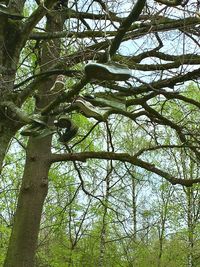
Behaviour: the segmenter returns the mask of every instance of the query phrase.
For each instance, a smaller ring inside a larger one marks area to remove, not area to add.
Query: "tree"
[[[141,168],[165,179],[173,185],[178,184],[188,187],[200,182],[200,178],[192,179],[184,179],[171,168],[167,155],[168,149],[177,150],[182,149],[187,157],[188,153],[194,162],[199,162],[199,127],[193,127],[197,122],[200,104],[199,99],[185,92],[184,83],[188,81],[198,81],[200,62],[198,40],[199,33],[198,28],[199,23],[198,8],[188,1],[173,0],[135,1],[130,13],[124,11],[126,4],[116,5],[112,2],[94,1],[57,1],[53,0],[35,1],[33,7],[27,7],[24,0],[0,1],[0,71],[0,170],[2,170],[7,151],[15,134],[26,150],[26,159],[13,226],[4,267],[33,266],[37,243],[43,205],[48,191],[48,175],[52,164],[58,162],[73,162],[75,170],[79,173],[81,168],[77,161],[83,162],[89,159],[116,160],[129,163],[137,168]],[[110,128],[113,121],[121,121],[121,125],[130,121],[135,126],[135,137],[144,136],[147,141],[135,145],[133,154],[121,149],[117,141],[124,136],[122,130],[119,137]],[[92,139],[94,144],[99,141],[94,138],[93,132],[96,127],[105,129],[98,138],[102,149],[94,150],[98,147],[88,145],[88,137]],[[88,132],[83,131],[84,119],[80,120],[80,124],[76,126],[76,113],[81,113],[85,119],[93,124]],[[104,131],[110,136],[110,151],[103,151],[106,145]],[[92,194],[79,175],[81,188],[85,194]],[[186,106],[190,106],[193,114],[193,120],[188,122],[188,114],[184,112]],[[28,143],[20,136],[19,132],[28,137]],[[60,144],[54,148],[53,136]]]

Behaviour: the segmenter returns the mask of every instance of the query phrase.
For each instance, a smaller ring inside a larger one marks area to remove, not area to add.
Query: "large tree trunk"
[[[51,152],[51,136],[38,139],[30,138],[28,143],[27,150],[26,162],[23,176],[21,189],[19,195],[12,233],[10,239],[9,245],[4,267],[33,267],[37,244],[41,218],[43,205],[48,191],[48,174],[50,166],[49,159]],[[48,44],[48,41],[43,43],[42,50],[41,65],[44,65],[45,67],[50,66],[50,62],[54,62],[52,59],[58,58],[60,41],[56,40]],[[39,110],[48,104],[52,99],[51,94],[48,98],[48,92],[54,83],[56,76],[51,79],[47,79],[42,85],[41,83],[38,89],[39,93],[38,94],[36,106],[36,111]],[[63,23],[63,19],[54,15],[54,17],[48,15],[47,24],[47,31],[57,31],[62,30]]]
[[[5,101],[14,101],[15,95],[13,91],[13,87],[15,79],[21,48],[21,40],[20,25],[17,21],[8,20],[8,17],[0,13],[0,104]],[[4,107],[0,106],[0,175],[1,173],[3,164],[6,153],[12,138],[15,134],[17,130],[21,127],[21,123],[15,120],[11,113]],[[9,1],[10,9],[15,12],[22,12],[25,0],[18,0],[14,1]]]
[[[17,210],[15,216],[15,218],[6,259],[4,266],[8,267],[30,267],[34,266],[34,257],[36,249],[43,204],[47,194],[48,186],[48,176],[49,166],[50,146],[51,138],[45,138],[45,140],[41,139],[37,141],[31,138],[28,145],[27,150],[27,156],[23,179],[18,201]]]

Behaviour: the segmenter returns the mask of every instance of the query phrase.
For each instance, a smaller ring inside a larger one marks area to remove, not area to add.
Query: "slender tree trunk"
[[[187,216],[188,234],[188,247],[189,245],[188,253],[188,267],[193,267],[195,266],[194,261],[194,257],[193,253],[194,247],[194,229],[193,212],[193,204],[194,206],[193,199],[193,190],[192,188],[188,188],[187,191]]]
[[[133,240],[135,243],[137,236],[137,203],[136,188],[136,181],[134,175],[131,176],[132,182],[132,208],[133,224]]]
[[[164,236],[166,228],[165,225],[166,227],[166,219],[167,211],[167,207],[166,203],[164,203],[162,209],[163,209],[161,215],[161,220],[158,232],[159,234],[159,243],[158,260],[158,265],[157,265],[158,267],[162,266],[162,262],[163,248]]]
[[[105,266],[104,262],[105,264],[105,251],[106,247],[105,246],[107,230],[106,228],[107,224],[107,207],[104,207],[104,211],[103,215],[102,226],[100,240],[100,249],[99,262],[98,266],[100,267],[104,267]],[[105,201],[106,203],[106,198]]]
[[[107,175],[105,180],[106,182],[106,186],[105,191],[106,189],[104,200],[105,207],[104,205],[103,210],[102,226],[100,236],[100,245],[99,260],[98,267],[103,267],[107,266],[105,257],[106,245],[107,231],[107,227],[108,205],[110,193],[110,176],[112,172],[112,166],[111,164],[111,169],[109,168],[109,164],[107,167]]]
[[[158,265],[156,266],[160,267],[162,262],[163,249],[163,245],[164,235],[165,226],[162,222],[161,225],[162,223],[159,235],[159,246],[158,261]]]
[[[74,240],[72,230],[72,205],[70,205],[69,208],[69,218],[68,229],[69,233],[70,247],[68,262],[68,265],[66,266],[70,267],[73,266],[73,259],[72,255],[73,257],[74,244]]]
[[[161,195],[162,203],[160,207],[161,211],[160,212],[160,225],[158,225],[159,244],[158,258],[158,262],[157,266],[159,267],[162,266],[163,248],[165,237],[166,230],[166,226],[168,214],[170,200],[171,192],[171,188],[167,188],[165,189],[163,188],[161,192]]]

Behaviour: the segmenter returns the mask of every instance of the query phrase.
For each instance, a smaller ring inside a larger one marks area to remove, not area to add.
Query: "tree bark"
[[[20,55],[21,47],[21,40],[20,23],[10,20],[5,16],[1,12],[0,17],[0,103],[7,100],[15,102],[15,95],[13,91],[13,87]],[[21,127],[21,123],[15,120],[12,113],[11,113],[0,105],[0,172],[1,174],[4,159],[11,140],[15,134],[17,130]],[[23,0],[19,0],[15,1],[9,1],[9,6],[10,10],[20,13],[22,12],[25,1]]]
[[[50,167],[51,141],[51,135],[40,139],[30,138],[27,147],[27,151],[25,167],[20,191],[18,201],[13,227],[6,258],[4,263],[4,267],[34,267],[34,259],[36,251],[39,231],[43,205],[48,191],[48,174]],[[49,45],[48,41],[44,42],[42,46],[41,57],[41,71],[43,71],[42,66],[50,67],[52,61],[59,57],[59,52],[60,40],[54,40]],[[39,85],[38,92],[38,96],[36,102],[36,112],[46,106],[52,99],[52,93],[48,97],[48,92],[53,85],[56,77],[51,78],[53,79],[47,79],[44,83]],[[62,30],[63,22],[63,18],[60,16],[49,16],[47,18],[47,23],[46,30],[51,31],[58,31]]]
[[[15,216],[13,228],[5,263],[4,262],[4,267],[30,267],[34,266],[34,259],[37,243],[39,229],[43,205],[45,198],[47,194],[48,186],[48,177],[49,165],[48,160],[50,152],[50,146],[51,138],[48,137],[43,140],[36,140],[32,138],[30,140],[27,149],[27,156],[22,185],[19,196],[17,208]]]

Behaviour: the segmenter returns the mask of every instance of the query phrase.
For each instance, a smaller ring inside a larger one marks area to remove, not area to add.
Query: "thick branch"
[[[13,117],[17,117],[18,120],[23,123],[30,123],[31,121],[31,120],[28,115],[24,112],[12,102],[10,101],[2,101],[4,102],[0,102],[0,106],[2,107],[6,107],[10,109],[13,113],[15,116]]]
[[[100,20],[111,20],[117,22],[121,22],[125,19],[119,17],[114,13],[110,12],[109,15],[109,16],[102,14],[98,14],[87,12],[79,12],[69,8],[67,9],[62,10],[64,11],[60,11],[65,18],[66,19],[72,18],[83,19]]]
[[[101,37],[105,37],[105,32],[101,31],[97,31],[89,30],[88,31],[78,32],[72,31],[52,32],[34,32],[31,34],[30,35],[29,39],[38,40],[42,40],[60,38],[66,37],[69,38],[82,38]],[[116,31],[107,31],[106,34],[106,36],[114,36],[116,33]]]
[[[129,99],[126,101],[126,105],[127,107],[133,105],[140,105],[153,98],[157,96],[158,95],[164,95],[168,100],[171,99],[178,99],[190,104],[194,105],[200,109],[200,102],[197,101],[191,98],[186,97],[176,92],[168,92],[163,90],[160,92],[152,92],[145,96],[140,98]]]
[[[116,59],[125,63],[126,63],[127,66],[132,69],[144,71],[151,71],[166,70],[178,68],[181,66],[186,65],[199,65],[200,63],[200,56],[198,55],[193,54],[191,57],[191,55],[187,56],[188,55],[172,56],[176,59],[172,60],[174,61],[169,63],[164,63],[158,64],[160,63],[152,64],[140,64],[136,63],[135,58],[136,57],[131,57],[118,55],[115,57]],[[146,53],[146,58],[149,57],[148,53],[147,55]]]
[[[167,5],[168,6],[172,6],[170,7],[181,5],[182,4],[182,0],[155,0],[156,2]]]
[[[156,174],[164,178],[172,184],[174,185],[179,184],[184,186],[189,187],[196,183],[200,183],[200,179],[190,179],[186,180],[179,178],[177,178],[167,172],[164,171],[158,168],[154,165],[137,158],[138,157],[132,156],[131,156],[127,153],[122,153],[106,152],[100,151],[102,152],[84,152],[80,153],[58,154],[52,154],[50,161],[51,164],[57,162],[64,161],[80,161],[84,162],[88,159],[92,159],[113,160],[118,160],[124,162],[128,162],[134,165]]]
[[[155,82],[149,83],[149,84],[144,82],[144,84],[140,86],[132,88],[132,90],[128,90],[127,88],[127,93],[123,93],[123,95],[129,96],[141,93],[157,90],[161,90],[160,93],[164,92],[165,93],[162,89],[166,87],[172,88],[179,83],[181,83],[187,81],[188,81],[199,78],[200,76],[200,68],[198,69],[197,69],[182,75],[178,74],[177,76],[171,78],[159,80]]]
[[[80,71],[74,70],[57,69],[53,69],[55,70],[51,70],[44,72],[39,73],[29,77],[23,81],[18,84],[14,85],[14,89],[16,89],[22,86],[31,80],[37,78],[45,78],[49,77],[53,75],[60,75],[60,74],[70,77],[74,77],[76,75],[80,75],[81,73]]]
[[[24,41],[26,41],[29,35],[32,30],[43,17],[46,14],[56,1],[57,0],[47,0],[45,1],[40,1],[42,2],[34,12],[29,16],[24,24],[22,31],[23,36],[22,37]]]
[[[138,0],[134,6],[131,12],[128,17],[124,20],[119,29],[113,41],[112,42],[109,53],[110,53],[110,56],[112,56],[115,54],[119,47],[122,41],[125,34],[128,30],[132,23],[137,20],[143,9],[145,5],[146,1],[147,0]]]

